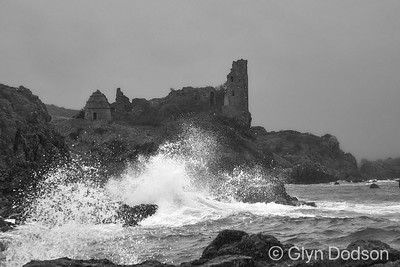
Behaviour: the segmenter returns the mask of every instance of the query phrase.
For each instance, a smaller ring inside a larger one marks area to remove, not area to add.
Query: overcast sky
[[[373,159],[400,156],[400,0],[378,0],[329,1],[293,0],[201,0],[119,1],[87,0],[42,0],[30,1],[0,0],[0,83],[15,86],[23,85],[29,88],[45,102],[69,108],[81,109],[93,91],[100,89],[113,103],[116,88],[120,87],[129,98],[139,97],[150,98],[166,96],[171,88],[179,89],[183,86],[221,85],[225,80],[233,60],[248,59],[250,106],[254,125],[262,125],[269,131],[291,129],[320,135],[331,133],[338,138],[344,151],[353,153],[359,159],[364,158]]]

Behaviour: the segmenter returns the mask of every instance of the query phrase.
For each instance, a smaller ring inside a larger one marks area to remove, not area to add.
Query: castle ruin
[[[87,120],[100,120],[111,121],[112,119],[112,115],[110,106],[107,99],[104,94],[103,94],[98,90],[92,94],[89,98],[84,108],[85,114],[84,118]]]
[[[251,123],[251,115],[248,108],[248,85],[247,60],[241,59],[233,62],[231,70],[227,76],[227,80],[222,86],[216,87],[211,86],[198,88],[188,87],[184,87],[179,90],[172,90],[165,98],[158,98],[150,100],[136,98],[131,101],[123,93],[119,87],[117,90],[115,103],[109,104],[106,97],[99,91],[94,92],[88,100],[84,110],[85,114],[84,118],[90,120],[121,121],[125,121],[136,124],[156,124],[167,118],[176,118],[183,114],[197,112],[203,112],[215,115],[221,115],[232,119],[245,127],[250,127]]]

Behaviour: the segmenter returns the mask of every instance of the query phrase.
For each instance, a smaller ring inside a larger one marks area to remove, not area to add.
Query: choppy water
[[[292,207],[272,203],[268,204],[259,203],[251,204],[238,202],[231,196],[236,186],[260,182],[260,173],[257,169],[251,171],[239,168],[233,173],[220,175],[225,178],[217,184],[207,171],[207,163],[213,159],[218,149],[212,136],[204,134],[198,129],[191,129],[184,133],[180,142],[169,143],[162,147],[157,155],[147,159],[141,159],[138,164],[129,167],[124,175],[111,180],[103,187],[94,182],[95,170],[85,167],[78,171],[61,168],[50,174],[40,186],[41,190],[29,199],[27,223],[10,232],[0,234],[0,240],[6,243],[8,247],[1,262],[5,266],[19,266],[33,259],[49,259],[64,257],[83,259],[96,258],[106,258],[118,264],[131,264],[151,259],[172,263],[178,263],[198,258],[203,250],[221,229],[237,229],[252,233],[267,231],[282,241],[310,247],[324,248],[330,246],[346,247],[351,241],[364,238],[381,240],[400,250],[400,190],[396,181],[379,181],[380,189],[371,190],[366,183],[357,184],[343,183],[339,185],[287,185],[288,193],[302,200],[315,201],[319,207]],[[131,205],[143,203],[159,204],[159,209],[155,215],[141,222],[140,227],[122,227],[122,223],[115,215],[119,200]]]

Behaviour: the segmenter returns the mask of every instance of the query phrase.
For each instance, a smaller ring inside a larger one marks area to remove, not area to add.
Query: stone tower
[[[247,64],[247,60],[240,59],[232,63],[232,67],[230,72],[227,76],[227,80],[225,84],[224,106],[222,107],[222,111],[225,116],[230,117],[236,119],[240,123],[249,128],[251,124],[251,115],[248,108],[248,83]]]
[[[90,120],[96,120],[111,121],[112,118],[111,113],[111,109],[107,99],[104,94],[103,94],[98,90],[92,94],[88,100],[84,109],[85,115],[85,119]]]

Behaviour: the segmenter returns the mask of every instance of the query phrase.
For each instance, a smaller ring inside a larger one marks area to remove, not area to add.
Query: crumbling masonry
[[[206,112],[221,115],[232,119],[246,127],[250,127],[251,123],[251,115],[248,108],[248,85],[247,60],[241,59],[233,62],[231,70],[227,76],[227,80],[222,86],[216,87],[205,87],[199,88],[185,87],[180,90],[172,90],[167,97],[149,100],[136,98],[131,101],[122,92],[119,87],[117,90],[115,103],[109,104],[106,97],[99,91],[94,92],[90,97],[85,107],[85,119],[90,120],[121,121],[125,121],[136,124],[156,124],[167,118],[174,118],[186,113],[197,112]]]

